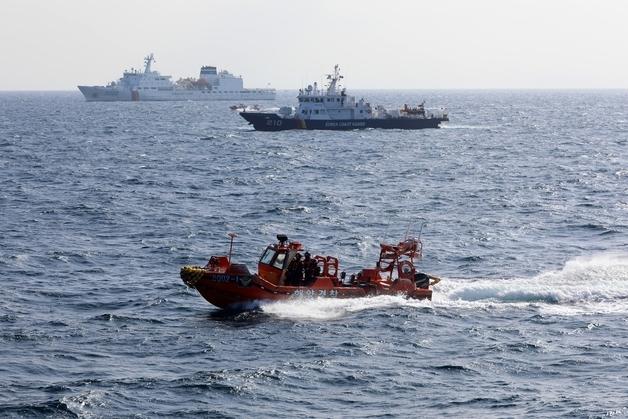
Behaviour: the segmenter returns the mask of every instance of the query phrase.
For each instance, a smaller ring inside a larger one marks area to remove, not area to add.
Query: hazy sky
[[[308,1],[290,0],[169,1],[163,0],[1,0],[0,5],[0,90],[71,90],[78,84],[102,84],[120,77],[123,69],[142,66],[142,57],[154,51],[157,61],[154,68],[175,78],[197,75],[201,65],[214,65],[244,76],[246,87],[296,88],[307,82],[319,80],[337,63],[341,65],[348,88],[628,88],[628,0],[451,0],[415,1],[321,0]]]

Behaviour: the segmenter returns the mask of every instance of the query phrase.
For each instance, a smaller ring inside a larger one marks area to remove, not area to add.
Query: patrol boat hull
[[[300,129],[309,130],[348,130],[374,128],[383,129],[405,129],[410,130],[430,128],[439,128],[442,122],[448,121],[448,118],[409,118],[405,117],[389,118],[353,119],[325,120],[290,118],[284,118],[277,114],[264,112],[250,112],[244,111],[239,114],[252,125],[255,130],[264,131],[276,131]]]
[[[235,234],[231,234],[230,252],[228,256],[212,256],[206,266],[183,266],[179,274],[186,285],[197,290],[207,301],[217,307],[225,309],[248,309],[253,308],[262,302],[277,301],[293,298],[356,298],[381,295],[401,295],[415,299],[431,299],[433,291],[430,287],[438,283],[441,279],[415,271],[414,261],[421,257],[422,245],[419,239],[407,239],[396,245],[380,244],[380,257],[374,268],[366,268],[348,278],[345,272],[339,272],[339,260],[331,256],[311,255],[305,251],[305,258],[301,261],[302,244],[294,241],[289,242],[286,235],[276,235],[280,243],[268,245],[259,260],[257,273],[251,273],[245,264],[231,263],[231,251]]]
[[[253,308],[261,303],[285,300],[292,298],[358,298],[381,295],[402,295],[408,298],[432,300],[432,290],[428,288],[417,288],[410,279],[399,279],[393,283],[349,285],[345,286],[335,286],[335,279],[331,277],[319,277],[310,286],[294,286],[276,285],[255,274],[251,275],[240,270],[227,271],[223,273],[212,272],[205,267],[198,266],[194,267],[188,266],[181,269],[181,279],[189,286],[196,289],[206,301],[217,307],[225,309],[244,309]]]
[[[86,101],[91,102],[146,101],[218,101],[223,100],[227,101],[268,100],[272,100],[276,97],[274,91],[268,90],[257,90],[243,89],[239,91],[227,92],[206,89],[200,90],[173,88],[161,90],[133,90],[114,87],[98,86],[78,86]]]

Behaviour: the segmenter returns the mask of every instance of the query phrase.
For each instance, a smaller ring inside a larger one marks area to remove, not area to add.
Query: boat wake
[[[331,320],[344,317],[351,314],[366,310],[400,307],[428,307],[432,304],[426,300],[418,300],[408,299],[400,295],[384,295],[380,296],[346,299],[316,298],[314,299],[295,299],[263,304],[259,308],[265,313],[278,317],[299,320]]]
[[[488,130],[496,128],[495,126],[483,125],[471,125],[453,124],[449,123],[442,126],[440,127],[443,129],[451,129],[472,130]]]
[[[587,257],[578,257],[568,261],[561,269],[545,272],[529,278],[493,279],[477,279],[473,280],[449,278],[445,278],[435,289],[433,301],[421,301],[407,299],[401,296],[382,296],[354,299],[308,299],[290,300],[265,304],[260,307],[264,313],[282,318],[320,320],[328,320],[341,318],[354,313],[366,310],[401,307],[416,308],[433,307],[436,311],[448,308],[471,309],[485,308],[490,310],[533,306],[545,313],[562,315],[596,313],[628,313],[628,253],[605,253]]]
[[[532,304],[539,306],[545,312],[560,314],[598,313],[603,312],[628,312],[628,253],[603,253],[587,257],[578,257],[568,261],[562,269],[544,272],[531,278],[518,278],[495,280],[448,280],[443,282],[441,292],[433,294],[435,305],[470,305],[470,306],[503,304],[528,306]]]

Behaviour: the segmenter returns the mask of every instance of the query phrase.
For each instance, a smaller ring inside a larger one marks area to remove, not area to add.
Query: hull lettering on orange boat
[[[211,276],[211,280],[217,282],[240,282],[244,280],[248,280],[249,277],[242,276],[236,275],[220,274],[216,274]]]
[[[296,297],[306,297],[310,298],[315,297],[319,297],[334,298],[338,297],[338,290],[314,289],[298,289],[291,294]]]

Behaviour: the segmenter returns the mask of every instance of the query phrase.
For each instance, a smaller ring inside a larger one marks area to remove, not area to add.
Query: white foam
[[[271,303],[266,303],[261,305],[262,311],[268,314],[272,314],[281,318],[317,320],[328,320],[340,318],[352,313],[358,312],[371,309],[388,308],[407,306],[412,307],[423,307],[431,305],[428,301],[411,300],[399,295],[400,296],[379,296],[360,298],[344,299],[324,298],[302,299],[292,299]]]
[[[441,126],[441,128],[446,129],[466,129],[464,130],[472,129],[485,130],[497,128],[495,126],[479,125],[467,125],[445,124]]]
[[[105,392],[100,390],[87,390],[89,391],[74,395],[64,396],[61,400],[68,408],[71,411],[81,418],[90,418],[97,417],[97,414],[92,411],[97,408],[107,407],[104,401]]]
[[[495,279],[487,280],[457,280],[451,279],[444,281],[440,293],[434,292],[435,302],[439,305],[447,304],[470,305],[465,303],[517,304],[522,305],[536,304],[548,312],[568,314],[578,312],[628,312],[628,253],[605,253],[587,257],[578,257],[568,261],[562,269],[545,272],[530,278]]]

